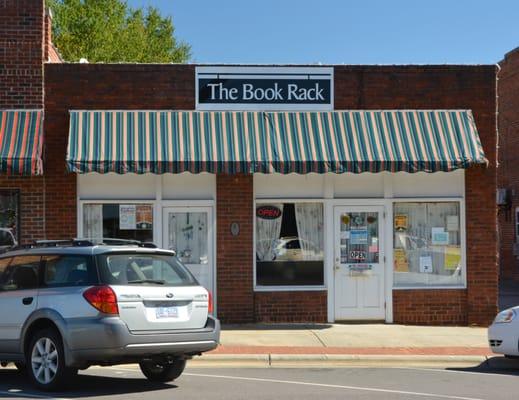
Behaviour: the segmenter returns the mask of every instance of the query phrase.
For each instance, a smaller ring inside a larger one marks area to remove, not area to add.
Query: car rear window
[[[124,253],[116,253],[112,254],[105,254],[98,256],[99,272],[102,284],[125,285],[132,284],[178,286],[188,286],[199,285],[196,280],[182,263],[175,257],[170,255],[152,254]]]
[[[45,265],[44,280],[45,287],[76,286],[84,286],[96,284],[98,280],[95,268],[92,264],[90,257],[74,255],[49,255],[43,257]]]

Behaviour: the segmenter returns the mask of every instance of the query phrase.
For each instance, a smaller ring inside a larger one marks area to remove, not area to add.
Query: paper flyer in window
[[[153,226],[153,209],[151,205],[148,204],[136,205],[136,229],[143,230],[151,230]]]
[[[445,246],[444,263],[444,269],[447,270],[455,270],[459,265],[461,261],[461,252],[459,247],[451,246],[447,246],[446,248]]]
[[[350,233],[350,244],[355,245],[367,245],[368,243],[368,231],[363,229],[359,229],[361,230],[351,230]]]
[[[395,248],[393,253],[394,255],[394,271],[399,272],[409,272],[409,266],[406,254],[404,249],[399,248]]]
[[[449,232],[446,232],[443,227],[433,227],[431,236],[433,245],[448,245],[449,243]]]
[[[397,231],[403,231],[407,230],[408,226],[408,216],[404,214],[396,214],[394,218],[394,229]]]
[[[124,205],[122,203],[119,207],[119,230],[136,230],[136,205]]]
[[[420,272],[423,273],[433,273],[432,257],[430,256],[421,256],[419,260]]]
[[[457,232],[459,229],[459,219],[457,215],[450,215],[448,216],[447,217],[447,231]]]

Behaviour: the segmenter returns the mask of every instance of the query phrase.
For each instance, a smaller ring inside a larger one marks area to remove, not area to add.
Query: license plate
[[[176,307],[157,307],[155,311],[157,320],[158,319],[163,318],[177,318],[178,316],[178,308]]]

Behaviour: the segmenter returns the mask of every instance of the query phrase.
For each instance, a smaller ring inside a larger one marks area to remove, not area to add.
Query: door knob
[[[340,269],[340,265],[338,264],[336,264],[334,268],[335,270],[339,270]]]

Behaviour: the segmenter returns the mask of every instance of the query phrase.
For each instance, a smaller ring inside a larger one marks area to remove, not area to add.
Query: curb
[[[243,367],[310,367],[321,366],[325,367],[338,366],[381,366],[392,367],[427,366],[434,367],[449,366],[476,367],[488,361],[487,356],[481,355],[477,356],[471,355],[363,355],[351,354],[347,355],[327,354],[207,354],[189,361],[192,367],[234,367],[238,366]]]

